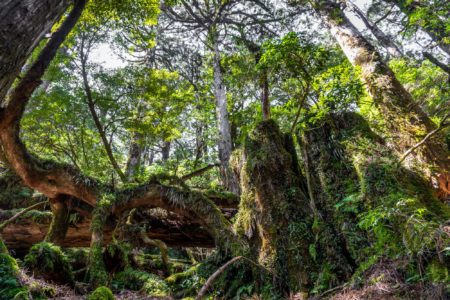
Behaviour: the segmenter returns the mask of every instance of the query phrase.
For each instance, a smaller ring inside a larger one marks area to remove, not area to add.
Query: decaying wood
[[[149,239],[158,239],[164,242],[170,247],[197,247],[210,248],[215,246],[213,237],[203,228],[200,225],[190,222],[186,219],[175,218],[171,215],[167,217],[149,216],[146,217],[146,223],[148,226],[147,235]],[[28,248],[37,243],[42,242],[50,226],[50,221],[42,223],[37,223],[30,217],[20,219],[16,224],[12,223],[5,227],[2,233],[2,238],[6,246],[10,249],[15,249]],[[90,219],[86,218],[82,218],[77,223],[71,223],[64,239],[60,244],[63,247],[89,247],[91,239],[91,233],[89,229],[90,223]],[[114,224],[106,224],[103,234],[103,243],[105,245],[112,241],[112,233],[114,229]]]

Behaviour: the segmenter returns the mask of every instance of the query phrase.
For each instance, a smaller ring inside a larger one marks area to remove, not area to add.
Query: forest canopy
[[[450,297],[449,279],[450,255],[450,32],[448,0],[297,0],[69,0],[21,1],[7,0],[0,2],[0,299],[41,299],[67,297],[74,299],[445,299]]]

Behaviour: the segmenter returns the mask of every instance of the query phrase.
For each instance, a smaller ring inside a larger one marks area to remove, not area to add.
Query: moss
[[[25,256],[24,261],[26,267],[33,271],[34,274],[39,275],[48,280],[63,284],[69,283],[67,284],[74,285],[74,279],[71,266],[67,257],[61,250],[59,247],[47,242],[41,242],[43,243],[36,244],[31,247],[29,253]]]
[[[89,296],[88,297],[89,300],[114,300],[114,297],[112,293],[108,288],[104,286],[100,286]]]
[[[104,225],[109,214],[111,206],[114,201],[114,194],[105,193],[97,203],[92,213],[92,218],[90,228],[92,235],[91,240],[89,268],[88,274],[91,287],[96,287],[104,285],[108,283],[109,278],[105,268],[105,264],[103,258],[103,233]]]
[[[17,294],[27,291],[27,288],[21,287],[19,283],[16,278],[16,274],[18,270],[18,266],[16,260],[9,255],[5,253],[0,253],[0,299],[14,299]]]
[[[31,218],[35,223],[42,224],[47,224],[51,222],[53,214],[51,212],[47,211],[32,210],[24,214],[24,217]]]
[[[59,244],[63,242],[69,227],[69,219],[70,213],[66,202],[64,197],[63,197],[57,201],[50,201],[50,205],[52,210],[52,220],[48,231],[45,237],[45,241],[53,243]]]
[[[90,255],[89,272],[88,270],[89,276],[89,282],[92,287],[97,287],[105,284],[109,281],[109,277],[105,269],[105,266],[103,258],[103,251],[101,243],[95,242],[91,245]]]
[[[302,177],[297,165],[297,158],[291,139],[285,137],[280,131],[274,120],[267,120],[257,124],[245,140],[243,156],[240,160],[235,158],[237,166],[242,165],[241,170],[235,170],[236,173],[240,173],[242,195],[238,213],[234,226],[236,233],[240,234],[249,239],[251,258],[255,260],[277,275],[276,291],[281,294],[283,290],[309,289],[310,285],[309,275],[314,267],[313,260],[309,252],[309,246],[312,242],[312,237],[307,229],[307,224],[311,222],[308,198],[304,194],[301,181]],[[260,270],[255,270],[255,278],[259,278],[268,274],[261,274]]]
[[[169,290],[169,288],[167,284],[164,280],[160,280],[156,275],[151,274],[151,275],[144,284],[142,290],[149,295],[156,296],[165,296]]]
[[[141,289],[147,281],[148,279],[152,277],[152,275],[148,273],[141,271],[129,268],[124,271],[118,273],[114,279],[114,284],[120,289],[128,289],[138,291],[136,290],[141,290]]]
[[[431,261],[427,267],[427,275],[433,282],[448,283],[450,282],[450,278],[449,273],[450,264],[441,263],[437,257]]]
[[[192,267],[185,272],[172,274],[172,275],[166,278],[165,281],[168,285],[169,287],[174,288],[184,280],[194,275],[197,271],[199,267],[199,265]]]

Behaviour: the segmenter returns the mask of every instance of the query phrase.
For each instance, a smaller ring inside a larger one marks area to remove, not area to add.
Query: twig
[[[446,119],[450,116],[450,114],[447,114],[442,120],[438,128],[435,129],[429,133],[418,143],[404,153],[400,159],[398,163],[400,164],[406,157],[416,149],[422,145],[431,137],[439,131],[449,125],[450,125],[450,124],[445,124]]]
[[[4,222],[0,225],[0,234],[6,226],[13,222],[21,216],[31,210],[42,205],[47,203],[49,201],[47,200],[33,205],[21,211],[9,219]]]

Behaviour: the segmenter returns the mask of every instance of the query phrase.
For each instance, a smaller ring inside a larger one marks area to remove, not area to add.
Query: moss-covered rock
[[[74,285],[74,279],[71,266],[67,257],[61,250],[59,247],[47,242],[42,242],[31,247],[29,253],[25,256],[24,261],[25,266],[35,274],[42,277],[47,280],[62,284],[67,284]]]
[[[113,300],[115,299],[110,289],[104,286],[99,286],[89,297],[88,295],[88,300]]]

